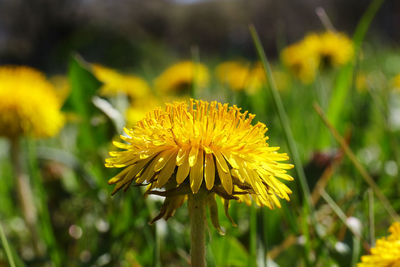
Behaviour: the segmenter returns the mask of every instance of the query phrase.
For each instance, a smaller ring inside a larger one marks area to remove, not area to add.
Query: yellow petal
[[[186,154],[182,162],[182,165],[179,166],[178,169],[176,177],[176,180],[178,185],[180,184],[185,180],[189,173],[190,168],[189,165],[188,158],[188,154]]]
[[[189,166],[192,167],[194,166],[197,160],[197,156],[199,149],[197,148],[199,147],[193,146],[190,151],[189,156]]]
[[[219,151],[215,151],[214,153],[216,160],[216,161],[221,168],[222,171],[226,173],[230,172],[229,171],[228,165],[227,165],[226,161],[222,155]]]
[[[168,149],[164,151],[159,154],[157,162],[154,167],[154,171],[156,172],[160,171],[164,167],[171,157],[172,157],[173,153],[171,150]]]
[[[221,183],[223,187],[228,194],[232,194],[233,185],[232,183],[232,179],[230,173],[227,173],[223,171],[220,164],[217,159],[217,164],[216,164],[219,177],[221,181]]]
[[[178,152],[176,159],[176,165],[178,166],[182,165],[184,159],[187,158],[187,150],[182,148],[180,148],[180,150]]]
[[[206,186],[208,190],[211,190],[214,185],[215,175],[215,167],[214,160],[212,154],[205,154],[205,160],[204,164],[205,170],[204,175]]]
[[[203,150],[199,150],[197,157],[197,160],[195,164],[191,169],[190,174],[190,181],[191,189],[194,194],[197,193],[200,188],[201,185],[203,180]]]
[[[225,158],[233,168],[238,169],[239,167],[238,163],[237,162],[236,157],[230,153],[222,153]]]
[[[176,159],[175,161],[176,152],[172,154],[172,155],[167,162],[164,167],[160,172],[158,176],[157,185],[157,187],[162,188],[160,187],[164,186],[172,175],[176,166]]]

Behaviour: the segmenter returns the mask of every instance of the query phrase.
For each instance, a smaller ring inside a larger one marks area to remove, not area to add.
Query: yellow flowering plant
[[[57,96],[54,87],[46,78],[42,73],[30,67],[22,66],[2,66],[0,69],[0,136],[4,136],[12,139],[21,136],[28,136],[40,138],[53,136],[57,134],[64,124],[64,116],[60,111],[62,102]]]
[[[135,75],[122,74],[110,68],[103,66],[99,64],[92,64],[92,70],[97,79],[103,83],[103,85],[100,89],[100,95],[105,96],[111,97],[120,94],[126,94],[133,102],[133,100],[147,96],[150,92],[150,88],[147,82],[143,79]]]
[[[361,263],[357,263],[357,267],[396,267],[400,266],[400,222],[394,222],[389,229],[390,235],[387,237],[383,237],[377,240],[375,247],[371,249],[371,255],[365,255],[361,257]]]
[[[180,95],[189,94],[194,85],[200,89],[207,87],[209,83],[210,79],[208,68],[204,65],[200,63],[196,63],[191,61],[183,61],[174,64],[169,67],[156,78],[154,82],[155,89],[162,94],[173,94]]]
[[[114,142],[114,146],[123,150],[110,152],[110,158],[106,159],[106,168],[124,168],[121,172],[109,180],[109,184],[115,184],[113,194],[122,189],[126,190],[133,182],[140,185],[147,185],[146,194],[153,194],[164,196],[165,200],[160,212],[152,221],[173,216],[176,211],[188,197],[192,226],[192,262],[204,261],[203,256],[197,254],[205,254],[202,247],[197,253],[197,245],[204,247],[204,229],[205,208],[206,204],[212,209],[216,209],[215,196],[223,197],[227,209],[229,200],[240,200],[253,199],[258,206],[281,207],[279,199],[289,200],[290,189],[281,180],[294,180],[286,171],[294,166],[283,162],[289,159],[287,154],[277,152],[280,147],[269,147],[266,135],[267,128],[263,123],[251,124],[255,116],[241,111],[238,107],[220,103],[190,100],[190,104],[179,102],[167,104],[164,110],[159,108],[149,113],[131,129],[124,129],[126,135],[121,135],[122,142]],[[219,229],[218,217],[215,212],[211,212],[213,225]]]

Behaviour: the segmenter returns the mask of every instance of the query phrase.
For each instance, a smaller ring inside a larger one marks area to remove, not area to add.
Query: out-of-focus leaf
[[[353,39],[355,50],[355,55],[354,60],[350,62],[341,69],[333,90],[327,114],[328,120],[340,131],[345,121],[344,117],[352,107],[351,100],[348,99],[350,90],[351,90],[352,86],[356,62],[358,56],[364,39],[370,25],[377,12],[385,0],[372,0],[366,11],[358,24],[354,34]],[[321,139],[322,147],[328,145],[329,137],[328,135],[324,135]]]
[[[214,260],[215,266],[238,266],[236,267],[244,266],[248,266],[249,257],[247,252],[243,246],[236,238],[229,236],[214,236],[214,237],[209,244],[209,246],[214,256]]]
[[[92,103],[92,99],[96,94],[98,90],[102,83],[96,79],[96,78],[89,69],[88,63],[83,60],[79,55],[75,54],[70,58],[68,75],[71,88],[71,92],[64,105],[62,109],[68,112],[71,111],[77,113],[81,116],[88,117],[94,114],[96,110]]]

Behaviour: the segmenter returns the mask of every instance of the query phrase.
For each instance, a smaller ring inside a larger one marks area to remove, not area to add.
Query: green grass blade
[[[257,260],[256,262],[257,256],[257,210],[253,202],[252,205],[249,207],[250,211],[250,225],[249,252],[250,257],[249,258],[249,267],[256,267],[257,265]]]
[[[342,148],[344,152],[351,161],[361,176],[366,182],[376,195],[381,202],[383,206],[387,212],[394,221],[399,221],[400,217],[392,206],[390,202],[381,190],[374,180],[359,161],[344,139],[337,131],[327,118],[320,107],[316,104],[314,104],[314,108],[337,142],[339,143]]]
[[[45,242],[48,247],[48,252],[52,261],[55,266],[61,266],[63,257],[63,251],[59,247],[54,233],[50,215],[48,207],[48,196],[43,184],[43,180],[40,173],[39,164],[37,160],[36,147],[34,141],[30,140],[26,140],[27,144],[28,158],[28,162],[33,183],[35,194],[38,200],[37,206],[38,210],[39,224],[39,228],[41,233],[41,237]]]
[[[385,0],[373,0],[362,17],[357,26],[355,32],[353,36],[354,48],[355,46],[354,60],[350,62],[342,68],[340,72],[332,94],[327,115],[328,118],[332,123],[337,128],[343,120],[343,112],[348,102],[346,99],[352,86],[353,76],[356,63],[363,41],[370,25],[377,12]],[[325,136],[326,138],[322,141],[325,146],[329,139]]]
[[[4,230],[1,223],[0,224],[0,234],[1,242],[5,251],[7,258],[8,261],[10,265],[10,267],[14,267],[16,266],[11,252],[10,247],[8,243],[7,239],[5,235]]]
[[[304,227],[308,227],[308,223],[307,219],[310,218],[314,226],[316,223],[313,206],[312,206],[310,190],[308,186],[304,170],[294,138],[290,127],[290,123],[285,110],[272,74],[271,68],[262,47],[261,42],[254,26],[250,25],[250,30],[256,50],[263,66],[267,79],[268,86],[272,95],[275,108],[278,114],[279,120],[284,132],[285,138],[293,160],[304,198],[304,215],[303,219]],[[306,265],[310,265],[308,257],[311,251],[311,239],[308,231],[303,231],[306,241],[305,243],[306,253],[305,261]]]
[[[292,132],[290,127],[290,123],[278,91],[274,80],[270,66],[268,62],[257,33],[253,25],[251,25],[250,30],[256,50],[264,68],[265,73],[267,76],[267,81],[274,101],[273,102],[275,106],[282,127],[284,131],[286,141],[291,154],[295,165],[295,169],[300,182],[301,187],[308,210],[310,212],[313,210],[311,202],[310,193],[303,167]]]

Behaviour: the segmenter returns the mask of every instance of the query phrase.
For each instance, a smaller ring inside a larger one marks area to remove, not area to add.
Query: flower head
[[[320,35],[320,43],[318,53],[319,51],[320,61],[322,66],[327,65],[333,67],[344,65],[352,59],[354,53],[354,49],[352,41],[343,33],[339,33],[331,31],[327,31]]]
[[[371,248],[371,255],[366,255],[361,257],[361,262],[356,266],[361,267],[381,267],[400,266],[400,222],[394,222],[389,229],[390,234],[389,237],[384,237],[377,240],[375,248]]]
[[[151,96],[131,102],[129,107],[126,109],[125,114],[126,122],[128,127],[130,127],[134,125],[139,121],[144,118],[147,113],[151,111],[160,106],[160,101],[156,98],[152,96]]]
[[[313,82],[315,79],[318,68],[319,60],[318,56],[315,52],[315,48],[316,36],[309,36],[304,42],[296,43],[291,45],[287,47],[282,51],[281,56],[283,62],[293,75],[299,79],[303,83],[307,84]]]
[[[64,124],[64,117],[60,110],[61,106],[61,102],[57,97],[54,88],[41,72],[29,67],[17,66],[2,66],[0,69],[0,136],[5,136],[10,138],[14,138],[23,135],[38,137],[48,137],[56,135]]]
[[[314,81],[317,71],[319,67],[335,67],[343,65],[350,61],[352,59],[354,52],[353,42],[343,33],[339,33],[331,31],[328,31],[320,34],[312,33],[306,35],[302,40],[287,47],[282,51],[281,55],[283,63],[290,69],[290,71],[304,83],[309,83]]]
[[[392,78],[390,84],[391,82],[391,88],[392,88],[396,91],[400,91],[400,74],[398,74]]]
[[[227,61],[220,64],[216,67],[216,75],[218,79],[221,83],[225,84],[231,89],[235,91],[240,91],[244,90],[247,86],[248,81],[250,74],[250,64],[248,63],[237,61]]]
[[[266,77],[263,69],[260,63],[256,63],[252,68],[249,63],[236,61],[228,61],[222,63],[217,66],[216,71],[216,75],[220,82],[226,85],[234,91],[245,91],[250,94],[253,94],[260,90],[266,82]]]
[[[262,123],[250,124],[255,116],[246,112],[242,113],[238,107],[220,103],[191,100],[189,105],[183,102],[176,102],[172,104],[166,104],[165,110],[157,109],[149,113],[131,129],[125,129],[126,134],[120,137],[126,143],[114,142],[114,145],[124,151],[109,152],[111,157],[106,160],[106,167],[115,168],[125,168],[118,174],[109,180],[109,184],[116,184],[113,194],[122,188],[127,189],[132,182],[150,185],[147,192],[167,196],[165,209],[161,217],[168,218],[183,201],[186,194],[197,194],[200,190],[204,190],[213,195],[217,194],[226,199],[235,199],[239,200],[239,196],[250,195],[257,204],[271,208],[280,207],[279,198],[289,200],[290,189],[279,180],[294,180],[291,176],[286,173],[286,169],[291,169],[293,165],[280,162],[288,160],[288,155],[284,153],[278,153],[279,147],[270,147],[267,142],[268,138],[264,135],[268,128]],[[155,187],[167,191],[155,191]],[[176,198],[173,202],[170,198]]]
[[[206,66],[199,63],[195,63],[191,61],[184,61],[175,64],[166,69],[155,81],[155,88],[162,93],[187,94],[194,85],[200,88],[205,88],[208,84],[210,79],[208,70]]]
[[[100,90],[100,94],[104,96],[115,96],[119,94],[125,94],[131,98],[131,99],[135,99],[146,96],[150,92],[150,88],[147,82],[138,76],[121,74],[114,70],[103,66],[98,64],[92,64],[92,68],[93,72],[97,79],[104,83]]]

